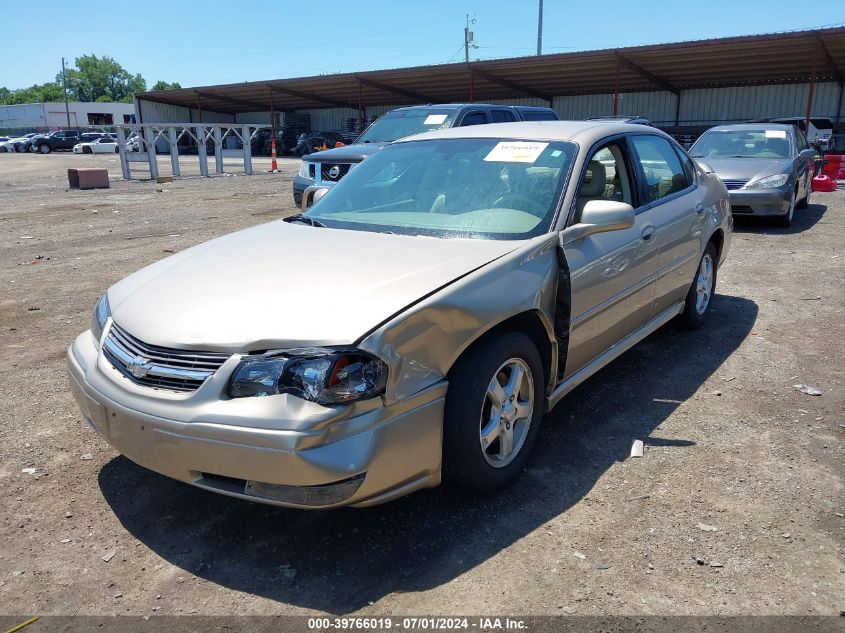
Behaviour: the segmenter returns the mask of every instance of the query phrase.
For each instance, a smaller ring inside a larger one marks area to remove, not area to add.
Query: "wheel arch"
[[[556,360],[554,350],[554,335],[552,327],[541,310],[534,309],[515,314],[499,322],[484,332],[463,349],[456,357],[452,363],[447,374],[447,379],[457,363],[471,351],[479,346],[494,342],[496,337],[507,332],[517,332],[525,334],[532,340],[540,355],[544,373],[543,379],[545,386],[544,391],[548,393],[552,385],[552,378],[556,372],[556,368],[553,364]]]

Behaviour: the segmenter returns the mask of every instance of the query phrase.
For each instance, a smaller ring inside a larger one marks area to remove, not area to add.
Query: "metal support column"
[[[814,59],[810,86],[808,91],[807,108],[805,124],[805,133],[807,136],[809,141],[811,142],[814,140],[809,138],[809,129],[812,112],[813,103],[817,70],[817,63]]]
[[[124,132],[125,128],[121,127],[117,127],[118,143],[118,148],[120,157],[123,179],[130,180],[131,176],[127,154],[126,145],[126,136]]]
[[[362,84],[360,80],[358,82],[358,123],[359,133],[362,133],[364,129],[364,114],[362,96]]]
[[[150,173],[150,177],[154,179],[159,177],[156,154],[155,141],[155,133],[152,126],[143,126],[143,136],[146,148]]]
[[[619,83],[620,63],[620,59],[618,53],[616,56],[615,81],[614,79],[614,90],[612,98],[612,115],[616,116],[618,112],[618,101]]]
[[[840,123],[843,101],[843,97],[845,97],[845,82],[839,83],[839,95],[837,103],[836,116],[835,121]]]
[[[208,160],[206,146],[206,129],[204,125],[195,126],[196,137],[198,144],[198,155],[200,171],[202,176],[207,177],[209,176],[208,169]]]
[[[171,164],[173,176],[180,176],[180,169],[178,153],[178,138],[175,126],[170,126],[168,129],[168,138],[170,149]]]
[[[244,125],[242,128],[243,154],[244,160],[244,170],[246,175],[252,175],[252,166],[251,143],[249,125]]]
[[[680,115],[681,105],[681,97],[683,91],[679,90],[676,96],[675,120],[675,127],[679,126]]]
[[[222,174],[223,172],[222,138],[221,127],[219,126],[215,126],[213,135],[214,141],[215,163],[215,170],[217,174]]]

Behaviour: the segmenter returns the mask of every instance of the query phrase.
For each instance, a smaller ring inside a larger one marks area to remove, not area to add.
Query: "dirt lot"
[[[1,154],[0,171],[0,614],[301,614],[314,612],[384,614],[835,614],[845,607],[844,385],[845,327],[845,192],[818,194],[789,231],[746,221],[737,227],[730,259],[720,274],[714,313],[707,327],[691,334],[671,326],[661,330],[575,391],[546,419],[530,471],[516,484],[499,496],[474,500],[440,488],[373,509],[324,512],[289,511],[216,496],[143,470],[117,454],[84,425],[65,383],[65,348],[88,324],[94,303],[105,288],[136,269],[198,242],[293,212],[290,181],[297,163],[283,160],[281,174],[187,179],[168,184],[120,181],[117,157]],[[66,191],[65,168],[82,164],[107,166],[115,180],[108,191]],[[636,437],[647,442],[643,459],[627,458]],[[824,392],[815,398],[792,389],[803,382]]]

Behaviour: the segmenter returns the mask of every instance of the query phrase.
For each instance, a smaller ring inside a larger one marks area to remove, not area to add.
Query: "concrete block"
[[[76,169],[77,184],[79,189],[109,188],[110,186],[107,169]],[[69,171],[69,180],[71,179],[70,170]]]

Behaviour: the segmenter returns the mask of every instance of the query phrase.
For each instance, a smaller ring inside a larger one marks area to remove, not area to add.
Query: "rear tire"
[[[682,323],[689,329],[697,329],[704,325],[709,313],[715,291],[718,265],[718,255],[715,247],[711,241],[705,249],[685,301],[684,309],[680,317]]]
[[[509,332],[491,337],[467,351],[450,371],[444,418],[443,441],[443,476],[446,483],[475,494],[489,494],[504,488],[519,476],[527,463],[544,414],[544,371],[538,350],[530,338],[521,332]]]

